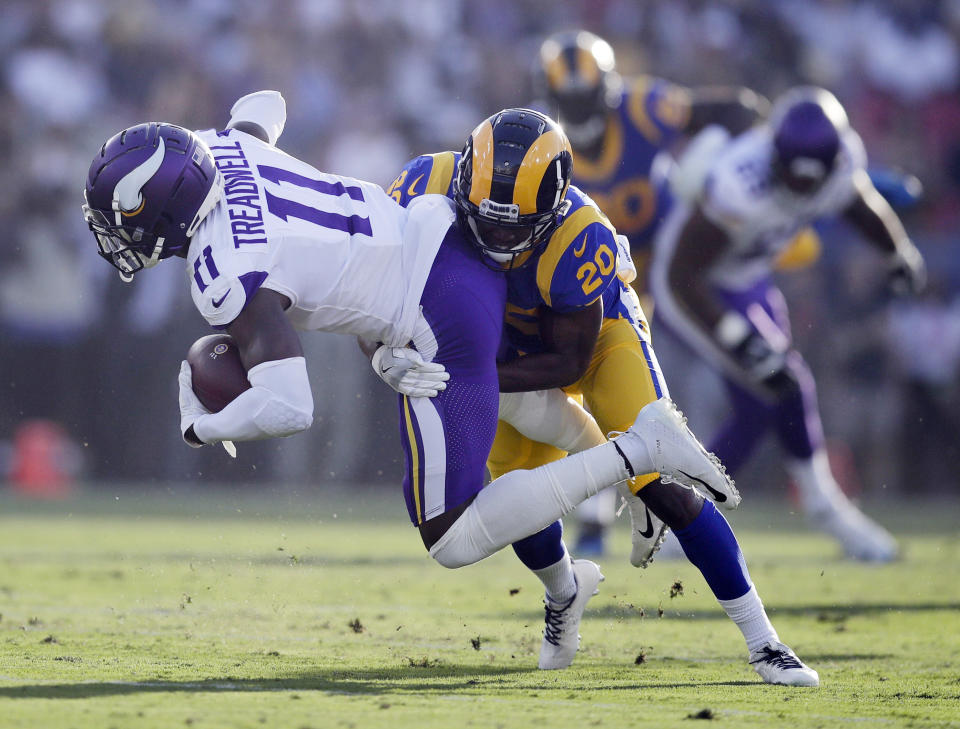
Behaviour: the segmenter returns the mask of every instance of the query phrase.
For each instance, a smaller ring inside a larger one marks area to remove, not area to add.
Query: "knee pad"
[[[481,524],[475,508],[472,504],[450,527],[446,532],[429,550],[430,556],[443,567],[453,569],[472,564],[488,556],[489,552],[482,549],[474,535],[486,533]]]

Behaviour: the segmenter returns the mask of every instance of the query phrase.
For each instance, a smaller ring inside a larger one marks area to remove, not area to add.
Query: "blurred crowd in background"
[[[477,122],[502,107],[528,104],[534,92],[531,73],[539,44],[548,33],[583,26],[612,42],[622,75],[648,73],[690,86],[738,83],[772,97],[798,82],[822,85],[836,93],[865,142],[872,164],[915,174],[926,188],[921,204],[902,214],[908,230],[928,260],[930,289],[916,300],[893,300],[885,293],[882,261],[841,224],[823,227],[824,255],[813,267],[783,276],[797,341],[818,378],[819,399],[841,482],[865,493],[960,492],[960,0],[271,0],[5,0],[0,7],[0,228],[0,442],[0,468],[15,479],[28,447],[53,447],[62,471],[88,481],[156,482],[184,480],[318,484],[328,481],[399,483],[401,465],[394,395],[375,377],[352,340],[332,335],[304,337],[319,416],[310,432],[289,440],[240,445],[240,459],[231,462],[220,449],[189,450],[179,438],[175,374],[188,345],[207,330],[189,300],[181,266],[164,264],[125,286],[99,257],[81,216],[82,186],[89,162],[106,137],[137,122],[162,119],[193,128],[223,127],[234,99],[255,89],[278,88],[288,101],[288,124],[279,146],[324,170],[388,184],[411,156],[459,147]],[[667,341],[654,340],[672,392],[705,440],[724,401],[715,384]],[[744,493],[782,484],[784,474],[762,458],[740,479]]]

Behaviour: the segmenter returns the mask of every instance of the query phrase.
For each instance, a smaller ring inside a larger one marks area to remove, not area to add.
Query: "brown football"
[[[193,390],[203,405],[211,412],[218,412],[243,392],[250,387],[246,371],[241,361],[236,343],[229,334],[213,334],[199,338],[189,349],[186,358],[191,368]]]

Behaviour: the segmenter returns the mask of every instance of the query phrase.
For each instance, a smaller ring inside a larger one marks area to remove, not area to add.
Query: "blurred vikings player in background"
[[[258,92],[238,100],[226,129],[194,132],[166,123],[144,123],[121,131],[103,144],[88,169],[83,212],[102,256],[129,282],[140,271],[169,258],[184,258],[193,303],[211,326],[225,329],[235,340],[251,386],[217,413],[207,412],[193,391],[191,367],[184,361],[179,372],[181,433],[189,446],[284,437],[306,430],[312,424],[314,404],[298,330],[342,333],[382,344],[374,361],[396,360],[384,370],[406,367],[415,387],[436,397],[400,397],[400,434],[405,453],[404,495],[409,513],[433,559],[449,569],[471,564],[551,525],[588,496],[640,473],[657,472],[680,483],[718,489],[733,500],[735,488],[664,400],[651,403],[627,431],[612,441],[534,470],[512,472],[484,486],[485,462],[497,427],[498,389],[497,359],[507,287],[503,271],[489,265],[463,233],[453,202],[440,195],[421,197],[402,209],[375,184],[322,172],[274,147],[285,122],[285,106],[278,92]],[[779,642],[744,571],[735,574],[746,594],[727,609],[742,612],[741,630],[760,643],[751,653],[754,668],[768,682],[816,686],[817,676]],[[582,561],[580,570],[564,554],[557,560],[570,596],[548,615],[540,666],[559,669],[569,664],[578,647],[577,618],[602,576],[595,564]],[[566,188],[569,151],[553,137],[553,146],[542,147],[553,175],[542,177],[535,221],[517,226],[520,243],[533,243],[553,227]],[[517,250],[511,245],[501,254],[512,260]],[[432,377],[442,371],[449,379],[439,382]]]
[[[414,205],[422,196],[440,192],[456,202],[458,222],[465,236],[507,280],[505,336],[498,363],[501,402],[497,441],[501,440],[505,420],[533,443],[550,443],[568,451],[604,442],[603,432],[625,429],[639,413],[655,406],[670,414],[670,423],[689,433],[671,401],[649,340],[649,331],[635,293],[618,276],[630,262],[625,250],[618,256],[617,232],[591,200],[569,183],[570,147],[560,127],[543,114],[527,109],[506,109],[483,121],[470,135],[462,153],[446,152],[421,156],[408,163],[387,192],[404,205]],[[700,569],[717,599],[744,634],[755,669],[768,681],[815,686],[817,676],[775,637],[731,529],[716,508],[695,489],[730,508],[740,501],[732,482],[674,478],[659,472],[636,472],[623,489],[634,525],[633,562],[639,566],[649,562],[667,523],[676,530],[688,558]],[[557,555],[565,555],[559,522],[513,546],[522,561],[536,571],[552,564]],[[588,419],[579,421],[565,441],[557,437],[564,404],[580,409],[554,388],[563,387],[585,399],[602,431]],[[529,451],[510,452],[495,443],[488,465],[494,478],[526,458]],[[570,625],[567,610],[547,586],[547,624]],[[564,180],[559,190],[553,180]]]
[[[923,260],[892,208],[874,187],[865,169],[866,157],[860,138],[850,126],[844,109],[831,93],[815,87],[796,87],[776,101],[768,123],[730,139],[724,129],[708,128],[686,151],[676,171],[676,191],[686,201],[676,207],[657,238],[652,271],[653,290],[663,322],[723,376],[734,410],[710,445],[732,472],[744,464],[767,429],[774,429],[787,457],[787,469],[798,487],[801,504],[812,525],[836,537],[849,557],[866,561],[888,561],[897,555],[897,546],[889,533],[850,504],[832,476],[826,453],[812,375],[799,352],[793,348],[784,298],[772,279],[773,264],[794,234],[819,218],[841,214],[887,257],[893,286],[900,291],[919,291],[926,277]]]
[[[735,87],[688,88],[648,75],[624,80],[616,71],[613,48],[604,40],[584,30],[553,34],[542,43],[535,75],[540,104],[560,122],[571,143],[574,161],[573,183],[599,207],[619,233],[626,236],[637,272],[632,282],[648,315],[652,309],[647,292],[647,270],[652,238],[673,203],[667,180],[671,160],[667,153],[684,138],[717,123],[735,135],[748,128],[769,110],[766,99],[747,89]],[[616,493],[611,489],[584,503],[576,512],[580,525],[577,554],[602,554],[605,530],[614,517]],[[552,455],[549,448],[538,444],[524,444],[534,451],[528,464],[537,465]],[[494,449],[506,444],[505,434]],[[511,434],[513,442],[521,437]]]

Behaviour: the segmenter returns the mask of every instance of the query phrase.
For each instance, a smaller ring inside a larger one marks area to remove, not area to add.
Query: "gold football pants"
[[[568,394],[578,398],[593,415],[603,433],[626,431],[633,423],[641,408],[660,397],[668,396],[665,383],[646,333],[626,319],[604,319],[601,327],[593,357],[584,376],[577,382],[564,389]],[[493,479],[511,470],[534,468],[567,456],[565,452],[547,444],[535,442],[523,436],[509,424],[500,420],[487,465]],[[658,477],[657,473],[638,475],[631,483],[631,490],[635,492]]]

